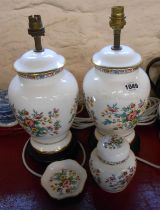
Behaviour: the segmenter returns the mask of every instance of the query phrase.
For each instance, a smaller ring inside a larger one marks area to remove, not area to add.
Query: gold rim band
[[[109,67],[94,65],[96,69],[105,73],[116,74],[124,74],[133,72],[137,70],[140,66],[140,64],[137,65],[129,67],[125,67],[121,68],[120,66],[120,68],[116,67]]]
[[[142,62],[141,62],[138,64],[133,66],[125,67],[108,67],[96,65],[97,64],[93,63],[96,69],[105,73],[116,74],[121,74],[130,73],[136,70],[141,66]]]
[[[48,71],[33,73],[21,72],[17,72],[17,74],[21,77],[25,78],[26,79],[31,79],[35,80],[42,79],[54,76],[63,70],[63,67],[62,67]]]
[[[129,154],[124,160],[116,162],[111,162],[104,160],[100,157],[98,155],[98,157],[103,163],[111,165],[118,165],[123,163],[127,160],[129,159]]]
[[[38,150],[32,146],[33,149],[38,153],[42,155],[48,155],[57,154],[62,152],[66,150],[67,148],[67,146],[68,148],[71,143],[72,139],[71,139],[69,143],[64,147],[59,149],[59,150],[49,152],[43,151],[43,152]],[[31,138],[30,137],[30,139],[31,139]],[[49,145],[49,144],[48,143],[48,145]]]

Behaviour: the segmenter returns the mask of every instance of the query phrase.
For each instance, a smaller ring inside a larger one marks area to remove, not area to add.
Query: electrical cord
[[[148,104],[146,109],[144,113],[140,117],[138,121],[138,125],[149,125],[153,123],[157,120],[158,116],[159,112],[158,114],[158,109],[160,100],[159,99],[154,97],[150,97],[148,100]]]
[[[34,171],[34,170],[30,168],[26,161],[25,154],[26,148],[28,143],[30,139],[28,139],[23,148],[22,153],[22,160],[23,164],[28,171],[33,175],[40,178],[43,176],[41,174]],[[84,165],[86,161],[86,153],[84,148],[82,144],[82,142],[81,144],[78,140],[78,142],[81,148],[83,156],[83,159],[81,163],[81,166],[85,166]]]
[[[29,139],[25,144],[22,151],[22,158],[23,164],[28,171],[33,175],[39,177],[40,179],[42,175],[36,172],[29,167],[26,161],[25,156],[25,152],[27,145],[29,141]]]
[[[150,166],[155,168],[160,169],[160,165],[157,165],[148,161],[141,158],[137,156],[136,157],[137,160],[146,164]]]
[[[94,123],[92,118],[87,118],[75,117],[75,119],[72,125],[72,128],[78,129],[82,129],[94,126]]]

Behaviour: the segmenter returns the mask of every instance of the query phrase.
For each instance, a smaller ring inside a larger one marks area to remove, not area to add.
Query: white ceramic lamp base
[[[65,137],[66,138],[64,138],[59,141],[55,143],[46,144],[42,144],[32,139],[32,136],[30,142],[33,148],[38,151],[42,153],[47,154],[56,153],[61,151],[65,149],[70,143],[72,138],[72,134],[70,130]]]

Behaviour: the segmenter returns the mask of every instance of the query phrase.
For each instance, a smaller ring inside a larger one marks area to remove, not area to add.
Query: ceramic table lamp
[[[114,44],[105,47],[98,52],[93,55],[92,60],[94,66],[86,75],[84,79],[83,86],[84,93],[85,97],[85,101],[87,109],[90,115],[93,119],[96,127],[95,134],[96,139],[99,140],[102,136],[109,135],[114,133],[123,137],[131,143],[134,138],[135,134],[134,128],[138,122],[138,118],[142,115],[145,110],[147,103],[147,99],[149,95],[150,91],[150,83],[148,77],[143,69],[140,67],[142,60],[141,56],[129,47],[124,45],[120,45],[120,34],[121,30],[124,26],[126,24],[124,12],[124,8],[121,6],[117,6],[112,8],[111,18],[109,22],[114,31]]]
[[[54,154],[63,151],[70,145],[72,137],[71,131],[69,130],[71,126],[76,113],[78,97],[78,86],[76,80],[72,74],[64,68],[65,61],[64,57],[49,49],[42,48],[41,41],[41,36],[43,36],[45,31],[41,21],[41,18],[38,14],[33,16],[29,16],[29,27],[28,31],[31,36],[34,37],[35,43],[35,49],[25,53],[14,63],[14,67],[17,73],[17,74],[12,80],[9,87],[9,92],[8,90],[10,104],[12,105],[16,118],[21,126],[31,135],[30,142],[33,149],[40,154]]]

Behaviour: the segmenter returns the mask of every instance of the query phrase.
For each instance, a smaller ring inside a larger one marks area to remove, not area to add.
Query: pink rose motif
[[[36,114],[35,119],[41,119],[43,114],[44,113],[39,113],[41,114]]]
[[[34,121],[30,119],[26,119],[24,122],[25,125],[30,127],[34,127]]]
[[[63,185],[64,188],[70,188],[71,183],[70,180],[64,180]]]
[[[115,113],[113,112],[117,112],[117,109],[110,107],[108,107],[108,109],[109,111]]]
[[[53,130],[52,126],[48,126],[47,129],[52,131]],[[43,123],[42,122],[42,124],[43,124]],[[44,123],[44,125],[45,125],[45,124]]]
[[[133,121],[136,117],[137,115],[137,111],[135,111],[131,112],[127,117],[128,122],[129,121]]]

